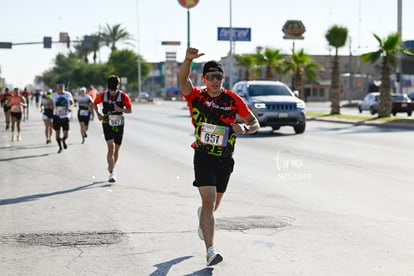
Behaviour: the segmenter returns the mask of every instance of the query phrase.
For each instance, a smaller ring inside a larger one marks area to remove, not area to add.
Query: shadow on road
[[[16,157],[4,158],[0,159],[0,162],[16,160],[20,159],[24,159],[35,158],[48,156],[50,154],[39,154],[37,155],[32,155],[20,156]]]
[[[93,182],[89,184],[77,187],[70,189],[59,191],[54,192],[50,193],[46,193],[31,195],[14,198],[4,199],[0,199],[0,206],[2,205],[6,205],[19,203],[32,201],[37,200],[42,198],[54,196],[62,194],[70,193],[91,188],[108,187],[108,184],[102,185],[96,185],[98,184],[107,183],[104,181],[99,181],[97,182]]]
[[[209,276],[213,275],[213,271],[214,269],[210,267],[209,267],[202,269],[198,271],[192,272],[194,273],[183,275],[186,276]]]
[[[185,257],[181,257],[162,263],[160,263],[153,266],[157,267],[157,270],[150,274],[149,276],[163,276],[167,275],[172,266],[173,266],[181,262],[190,258],[192,258],[192,256],[183,256]]]

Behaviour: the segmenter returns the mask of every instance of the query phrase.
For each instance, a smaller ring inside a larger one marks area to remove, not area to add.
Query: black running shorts
[[[10,112],[10,114],[12,118],[16,118],[16,120],[21,120],[22,116],[22,112]]]
[[[192,185],[196,187],[207,186],[215,186],[217,192],[222,193],[226,191],[230,176],[233,171],[234,165],[234,160],[231,156],[229,157],[219,157],[215,156],[199,151],[195,150],[193,162],[194,166],[195,180]]]
[[[110,126],[107,124],[103,124],[102,123],[104,136],[106,141],[113,140],[116,145],[121,145],[122,143],[124,130],[124,126],[120,126],[114,127]]]
[[[53,129],[56,130],[60,130],[61,127],[64,131],[69,131],[69,118],[61,118],[58,116],[54,115],[53,118]]]
[[[85,125],[89,125],[90,117],[90,115],[84,116],[78,114],[78,119],[79,123],[83,122]]]

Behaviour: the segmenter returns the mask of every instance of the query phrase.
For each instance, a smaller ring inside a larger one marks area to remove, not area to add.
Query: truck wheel
[[[304,133],[306,127],[306,123],[300,123],[300,124],[294,127],[294,130],[296,134],[300,134]]]

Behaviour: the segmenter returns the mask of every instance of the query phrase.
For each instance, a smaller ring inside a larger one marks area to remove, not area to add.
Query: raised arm
[[[180,69],[179,76],[180,85],[181,89],[182,96],[186,96],[190,94],[193,86],[191,81],[189,77],[190,73],[191,64],[194,58],[195,59],[205,54],[203,53],[199,53],[198,49],[194,48],[187,48],[186,53],[185,59]]]

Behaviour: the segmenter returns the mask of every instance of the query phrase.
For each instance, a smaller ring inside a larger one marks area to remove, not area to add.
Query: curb
[[[414,120],[413,123],[389,122],[384,121],[382,122],[371,122],[363,120],[338,119],[327,118],[315,117],[307,117],[307,121],[315,121],[328,122],[335,123],[352,124],[355,126],[370,126],[388,128],[398,128],[403,129],[414,130]]]

